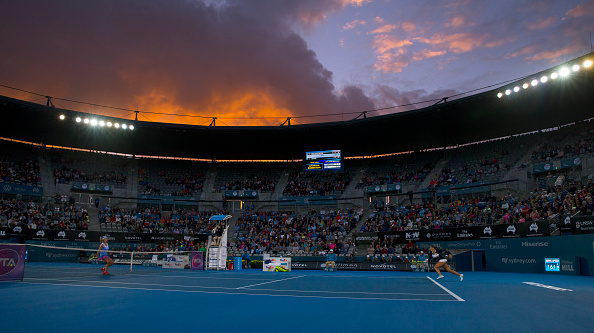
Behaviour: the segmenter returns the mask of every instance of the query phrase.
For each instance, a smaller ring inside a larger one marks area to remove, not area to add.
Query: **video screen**
[[[304,166],[305,171],[322,171],[326,170],[341,171],[342,169],[342,163],[341,150],[326,150],[322,151],[314,151],[306,152],[306,156]]]

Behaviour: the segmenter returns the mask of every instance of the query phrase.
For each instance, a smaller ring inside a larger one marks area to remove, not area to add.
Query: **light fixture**
[[[523,89],[527,89],[529,86],[529,84],[528,83],[524,83],[522,86]]]
[[[586,60],[583,65],[586,68],[590,68],[592,65],[592,61],[590,60]]]
[[[565,77],[569,75],[570,71],[569,68],[565,67],[564,67],[559,70],[559,74],[561,77]]]
[[[115,123],[114,126],[115,128],[119,128],[120,126],[120,124],[119,123]]]
[[[572,70],[575,72],[579,71],[580,67],[580,66],[576,64],[572,66]]]
[[[105,123],[102,119],[101,121],[100,119],[99,124],[101,127],[105,126]]]
[[[75,120],[78,124],[79,123],[83,120],[79,117],[76,117]]]
[[[96,126],[98,123],[99,122],[95,119],[92,119],[90,122],[91,126]]]
[[[534,86],[538,85],[539,81],[538,83],[538,80],[535,79],[531,81],[531,85]]]
[[[134,125],[130,125],[129,128],[130,130],[134,130]]]
[[[122,124],[121,127],[123,129],[127,129],[127,125],[126,124]]]
[[[61,120],[64,120],[65,118],[65,114],[64,116],[63,114],[59,116],[60,121]]]
[[[90,123],[89,122],[89,119],[87,118],[86,118],[82,121],[86,124]]]
[[[106,122],[107,127],[112,127],[112,123],[108,121],[107,124]]]
[[[559,75],[555,72],[553,72],[550,76],[551,79],[556,79],[558,76]]]
[[[504,93],[498,92],[497,95],[498,98],[502,98],[503,94]]]
[[[515,92],[518,92],[520,89],[521,88],[517,86],[513,88],[514,93]]]
[[[510,95],[511,94],[511,90],[509,89],[508,88],[505,92],[506,95]]]
[[[542,83],[546,83],[548,81],[548,77],[547,76],[543,76],[542,78],[541,76],[540,82]]]

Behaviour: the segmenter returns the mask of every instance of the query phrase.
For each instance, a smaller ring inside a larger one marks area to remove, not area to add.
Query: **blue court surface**
[[[445,279],[436,280],[437,273],[387,272],[350,272],[294,271],[286,273],[263,272],[259,270],[191,272],[187,270],[168,271],[158,268],[141,268],[130,272],[114,270],[114,275],[104,276],[98,273],[98,266],[80,268],[56,265],[27,265],[24,282],[0,282],[0,326],[3,332],[186,332],[194,331],[227,332],[416,332],[431,330],[458,332],[594,332],[594,281],[593,277],[481,272],[466,273],[462,282],[455,276],[445,272]]]

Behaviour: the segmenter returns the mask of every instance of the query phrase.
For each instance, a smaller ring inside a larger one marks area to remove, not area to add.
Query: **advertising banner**
[[[203,252],[192,252],[191,257],[191,265],[190,267],[192,271],[200,271],[204,270],[204,263]]]
[[[31,196],[43,196],[43,191],[44,191],[43,187],[32,186],[26,185],[21,185],[15,184],[5,183],[0,186],[0,193],[18,195],[18,194],[22,195]]]
[[[24,272],[25,245],[10,245],[0,244],[0,281],[8,281],[23,280]]]

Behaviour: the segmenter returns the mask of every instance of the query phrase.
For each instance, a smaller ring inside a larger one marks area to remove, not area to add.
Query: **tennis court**
[[[412,332],[443,329],[460,332],[543,331],[594,332],[594,326],[589,318],[594,310],[594,279],[590,277],[478,272],[465,274],[464,282],[447,272],[444,279],[435,281],[436,273],[388,272],[348,272],[294,271],[287,273],[263,272],[259,270],[225,271],[166,271],[158,267],[143,267],[127,273],[102,276],[96,264],[76,269],[68,264],[50,263],[41,264],[27,263],[24,282],[0,282],[1,312],[3,332],[167,332],[193,330],[255,332],[274,330],[284,332],[322,332],[399,331]]]

